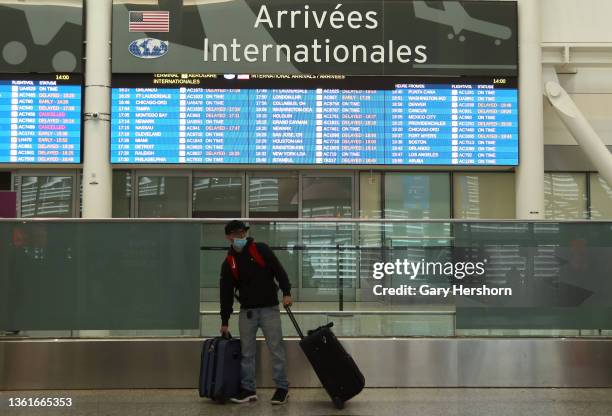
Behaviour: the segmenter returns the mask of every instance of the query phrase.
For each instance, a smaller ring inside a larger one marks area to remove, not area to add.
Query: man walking
[[[255,380],[256,372],[255,359],[257,330],[261,328],[267,344],[272,355],[273,369],[273,379],[277,388],[271,400],[271,404],[285,404],[288,398],[288,383],[286,369],[286,360],[281,325],[278,296],[279,287],[283,295],[283,305],[292,306],[291,286],[286,272],[273,252],[267,244],[254,241],[252,237],[247,237],[249,227],[242,221],[234,220],[225,225],[225,234],[231,245],[221,268],[220,291],[221,315],[222,325],[220,331],[223,335],[229,331],[229,319],[233,310],[234,295],[240,303],[239,326],[242,353],[241,366],[241,392],[230,400],[235,403],[244,403],[257,400]]]

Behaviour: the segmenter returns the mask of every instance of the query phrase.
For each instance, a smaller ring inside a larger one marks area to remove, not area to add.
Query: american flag
[[[169,32],[169,11],[129,11],[129,32]]]

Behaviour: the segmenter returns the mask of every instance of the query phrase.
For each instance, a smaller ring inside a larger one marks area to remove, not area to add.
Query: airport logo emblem
[[[144,59],[151,59],[158,58],[167,54],[169,47],[169,42],[158,39],[152,38],[144,38],[138,39],[130,43],[129,47],[129,51],[133,56]]]

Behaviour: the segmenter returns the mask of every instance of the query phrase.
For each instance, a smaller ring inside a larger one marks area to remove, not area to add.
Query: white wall
[[[578,68],[577,74],[569,75],[560,75],[560,82],[570,94],[578,106],[607,145],[612,145],[612,67],[610,68]],[[551,107],[547,100],[545,100],[544,115],[545,145],[577,145],[574,140]]]
[[[535,0],[541,1],[543,25],[542,41],[546,43],[570,42],[589,43],[612,42],[611,20],[612,16],[612,0]]]
[[[612,54],[612,0],[536,0],[542,3],[542,40],[544,44],[551,43],[566,43],[577,44],[584,43],[609,45]],[[578,67],[576,74],[559,75],[561,82],[607,145],[612,145],[612,65],[596,67]],[[545,102],[544,122],[545,126],[545,144],[552,145],[576,145],[575,141],[562,124],[547,102]]]

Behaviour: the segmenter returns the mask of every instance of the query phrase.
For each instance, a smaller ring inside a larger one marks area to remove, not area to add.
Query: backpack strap
[[[226,259],[230,268],[234,282],[234,298],[239,302],[241,301],[240,300],[238,296],[238,292],[237,283],[239,276],[236,260],[235,260],[234,256],[228,253]]]
[[[226,258],[227,261],[231,271],[234,281],[237,282],[239,275],[236,261],[233,255],[232,254],[228,254]]]
[[[234,256],[228,252],[226,259],[230,268],[235,285],[234,296],[239,302],[237,284],[239,277],[239,272],[236,260]],[[257,249],[256,245],[253,241],[248,247],[249,254],[260,267],[265,268],[265,262],[263,258]]]
[[[248,246],[249,253],[254,260],[261,268],[265,268],[265,262],[263,258],[259,252],[254,241]]]
[[[248,248],[249,254],[260,267],[265,268],[266,264],[262,256],[259,252],[255,244],[256,243],[251,243]],[[239,278],[239,273],[236,261],[232,254],[228,254],[226,258],[232,274],[234,281],[237,281]]]

